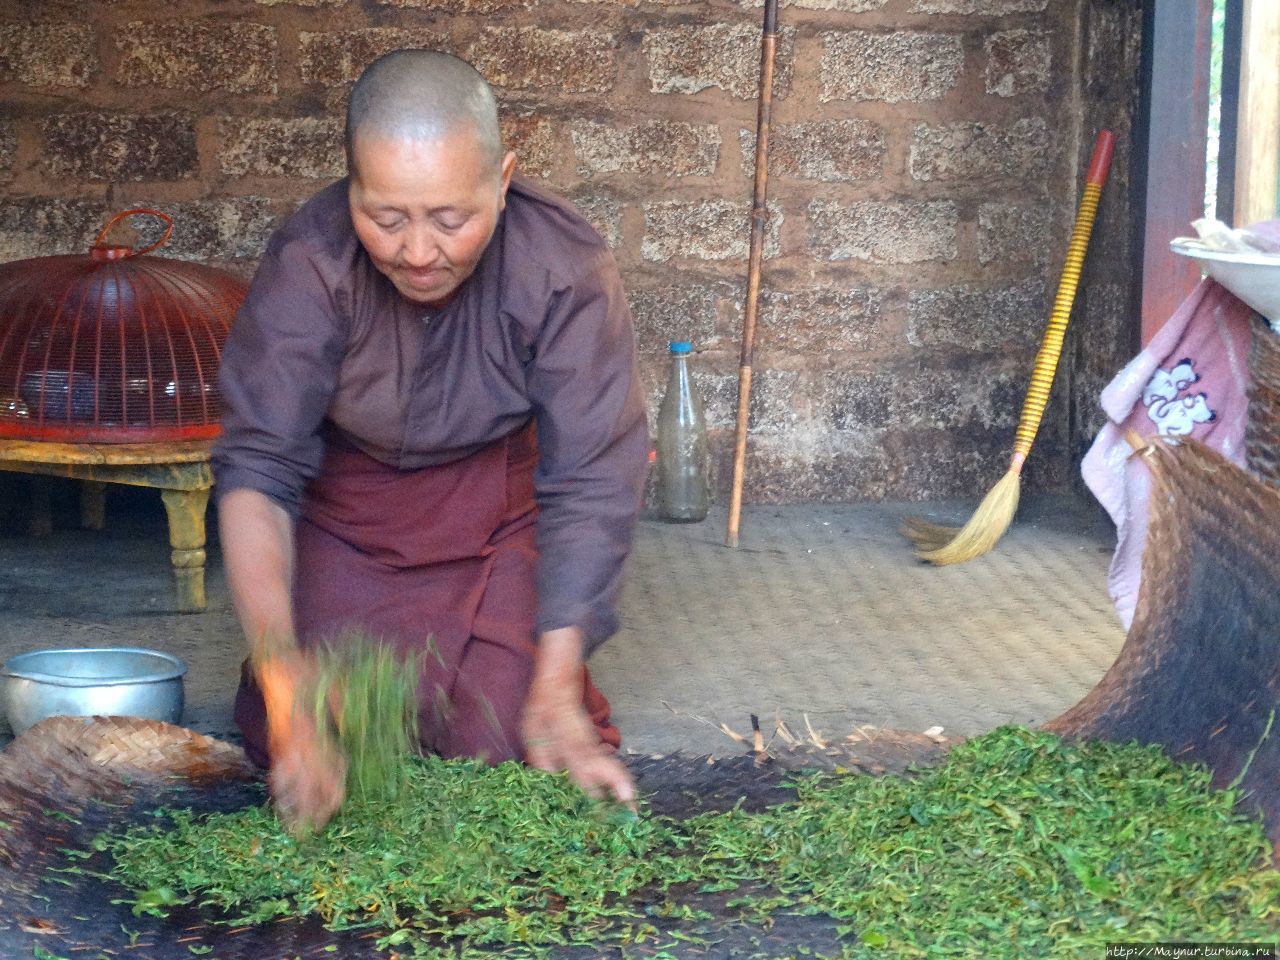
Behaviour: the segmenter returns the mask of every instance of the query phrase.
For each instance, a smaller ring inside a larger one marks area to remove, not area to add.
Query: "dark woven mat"
[[[130,895],[116,884],[86,875],[51,872],[68,863],[60,848],[84,850],[101,831],[145,821],[158,806],[184,806],[200,811],[230,811],[265,802],[264,788],[237,748],[178,727],[124,718],[54,719],[36,726],[0,755],[0,957],[135,958],[142,960],[189,960],[197,956],[229,960],[389,956],[373,946],[381,931],[331,932],[314,919],[238,927],[216,922],[222,917],[210,909],[174,907],[165,918],[134,916],[130,905],[111,902]],[[787,782],[795,771],[845,766],[882,774],[940,760],[948,746],[922,735],[868,729],[834,745],[770,745],[770,753],[712,760],[681,756],[628,758],[628,763],[653,812],[679,818],[736,806],[757,810],[792,798]],[[742,892],[709,894],[677,890],[680,900],[714,915],[711,921],[680,921],[649,916],[655,928],[691,939],[662,938],[626,948],[626,957],[646,957],[657,953],[694,958],[793,957],[798,944],[817,956],[840,952],[834,922],[824,917],[779,916],[767,928],[744,921],[726,904]],[[575,960],[623,956],[618,947],[559,949],[552,956]],[[109,858],[97,853],[79,866],[93,872],[110,872]]]
[[[1244,810],[1262,815],[1273,843],[1280,844],[1280,616],[1280,490],[1198,443],[1181,438],[1176,441],[1154,440],[1137,454],[1146,458],[1152,474],[1151,509],[1140,594],[1132,626],[1117,659],[1096,687],[1071,709],[1045,727],[1067,736],[1160,744],[1175,759],[1207,765],[1218,788],[1239,781]]]

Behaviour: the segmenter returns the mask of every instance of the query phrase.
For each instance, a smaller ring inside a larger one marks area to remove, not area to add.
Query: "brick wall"
[[[278,218],[341,171],[340,116],[349,84],[372,57],[400,46],[439,46],[469,58],[496,84],[506,136],[527,170],[574,199],[614,247],[633,303],[647,381],[656,397],[664,375],[667,339],[693,339],[723,486],[732,425],[748,234],[759,44],[759,0],[402,0],[11,0],[0,11],[0,258],[13,259],[84,248],[110,211],[133,204],[158,204],[180,222],[166,252],[248,271]],[[1074,212],[1081,160],[1102,118],[1126,138],[1136,80],[1136,0],[793,0],[783,6],[771,156],[771,202],[758,341],[748,497],[755,500],[918,498],[976,495],[1001,474]],[[1072,381],[1093,385],[1128,347],[1125,247],[1113,236],[1104,284],[1084,292],[1086,314],[1103,318],[1075,346],[1027,480],[1043,488],[1069,484],[1086,405],[1069,401]],[[1102,227],[1127,224],[1124,191],[1110,189]]]

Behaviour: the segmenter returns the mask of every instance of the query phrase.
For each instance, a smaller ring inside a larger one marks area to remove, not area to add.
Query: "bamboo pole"
[[[748,279],[741,347],[738,397],[730,506],[725,544],[733,549],[738,546],[753,363],[754,340],[758,306],[761,266],[767,210],[768,149],[777,33],[777,0],[765,0],[764,12],[755,158],[755,172],[751,221]]]

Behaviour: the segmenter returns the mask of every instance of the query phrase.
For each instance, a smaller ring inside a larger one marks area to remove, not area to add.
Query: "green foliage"
[[[750,905],[755,912],[787,908],[841,917],[863,940],[845,955],[860,958],[1072,958],[1100,955],[1107,941],[1274,940],[1280,923],[1280,875],[1271,870],[1271,848],[1259,824],[1234,812],[1235,793],[1211,790],[1205,769],[1173,763],[1158,748],[1104,743],[1068,744],[1048,734],[1006,727],[954,748],[945,765],[905,779],[852,775],[802,781],[798,801],[769,814],[708,816],[690,824],[694,849],[706,851],[703,872],[772,884],[780,896]]]
[[[259,922],[282,916],[316,913],[334,928],[368,925],[387,928],[391,945],[411,944],[423,933],[441,933],[477,944],[595,943],[601,935],[619,935],[612,921],[634,917],[624,896],[661,882],[680,863],[676,858],[684,840],[670,825],[656,818],[637,819],[630,811],[590,800],[562,777],[511,764],[489,767],[477,762],[422,758],[404,762],[404,787],[395,798],[347,804],[323,833],[299,840],[289,837],[267,807],[200,819],[187,810],[163,811],[159,824],[97,839],[98,848],[109,850],[116,861],[116,877],[139,892],[138,902],[150,908],[173,890],[231,910],[239,922]]]
[[[182,810],[166,811],[155,825],[97,839],[116,860],[116,877],[139,892],[138,903],[153,910],[175,895],[229,908],[239,922],[316,912],[333,928],[375,924],[402,954],[433,958],[460,955],[422,940],[424,933],[444,936],[466,956],[474,949],[501,949],[506,956],[535,956],[558,944],[636,943],[656,933],[646,916],[698,921],[706,916],[681,902],[680,890],[727,891],[727,909],[764,922],[781,912],[827,914],[843,924],[847,958],[1076,958],[1101,954],[1106,941],[1274,940],[1280,923],[1280,875],[1271,869],[1271,849],[1259,824],[1234,812],[1235,792],[1211,790],[1206,770],[1174,763],[1156,748],[1099,743],[1070,745],[1050,735],[1009,727],[955,747],[944,765],[898,778],[845,773],[799,779],[796,800],[756,814],[737,810],[676,822],[589,801],[563,778],[510,764],[489,768],[475,762],[416,758],[404,763],[405,787],[397,797],[348,805],[325,832],[300,841],[289,838],[266,808],[201,818]]]

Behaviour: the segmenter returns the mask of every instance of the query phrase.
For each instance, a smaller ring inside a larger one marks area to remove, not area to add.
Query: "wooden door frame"
[[[1198,263],[1170,252],[1169,240],[1190,232],[1190,222],[1203,216],[1204,208],[1210,76],[1212,0],[1148,0],[1144,10],[1142,70],[1138,119],[1134,133],[1135,158],[1133,184],[1136,234],[1135,255],[1140,277],[1141,342],[1145,345],[1201,279]]]
[[[1169,240],[1191,232],[1190,222],[1203,216],[1210,80],[1212,0],[1148,0],[1144,10],[1143,49],[1139,110],[1134,133],[1133,205],[1135,210],[1135,266],[1141,279],[1138,290],[1142,345],[1146,344],[1201,279],[1198,264],[1169,251]],[[1239,226],[1275,215],[1278,186],[1277,154],[1280,148],[1280,6],[1276,0],[1226,0],[1217,198],[1219,218]]]

